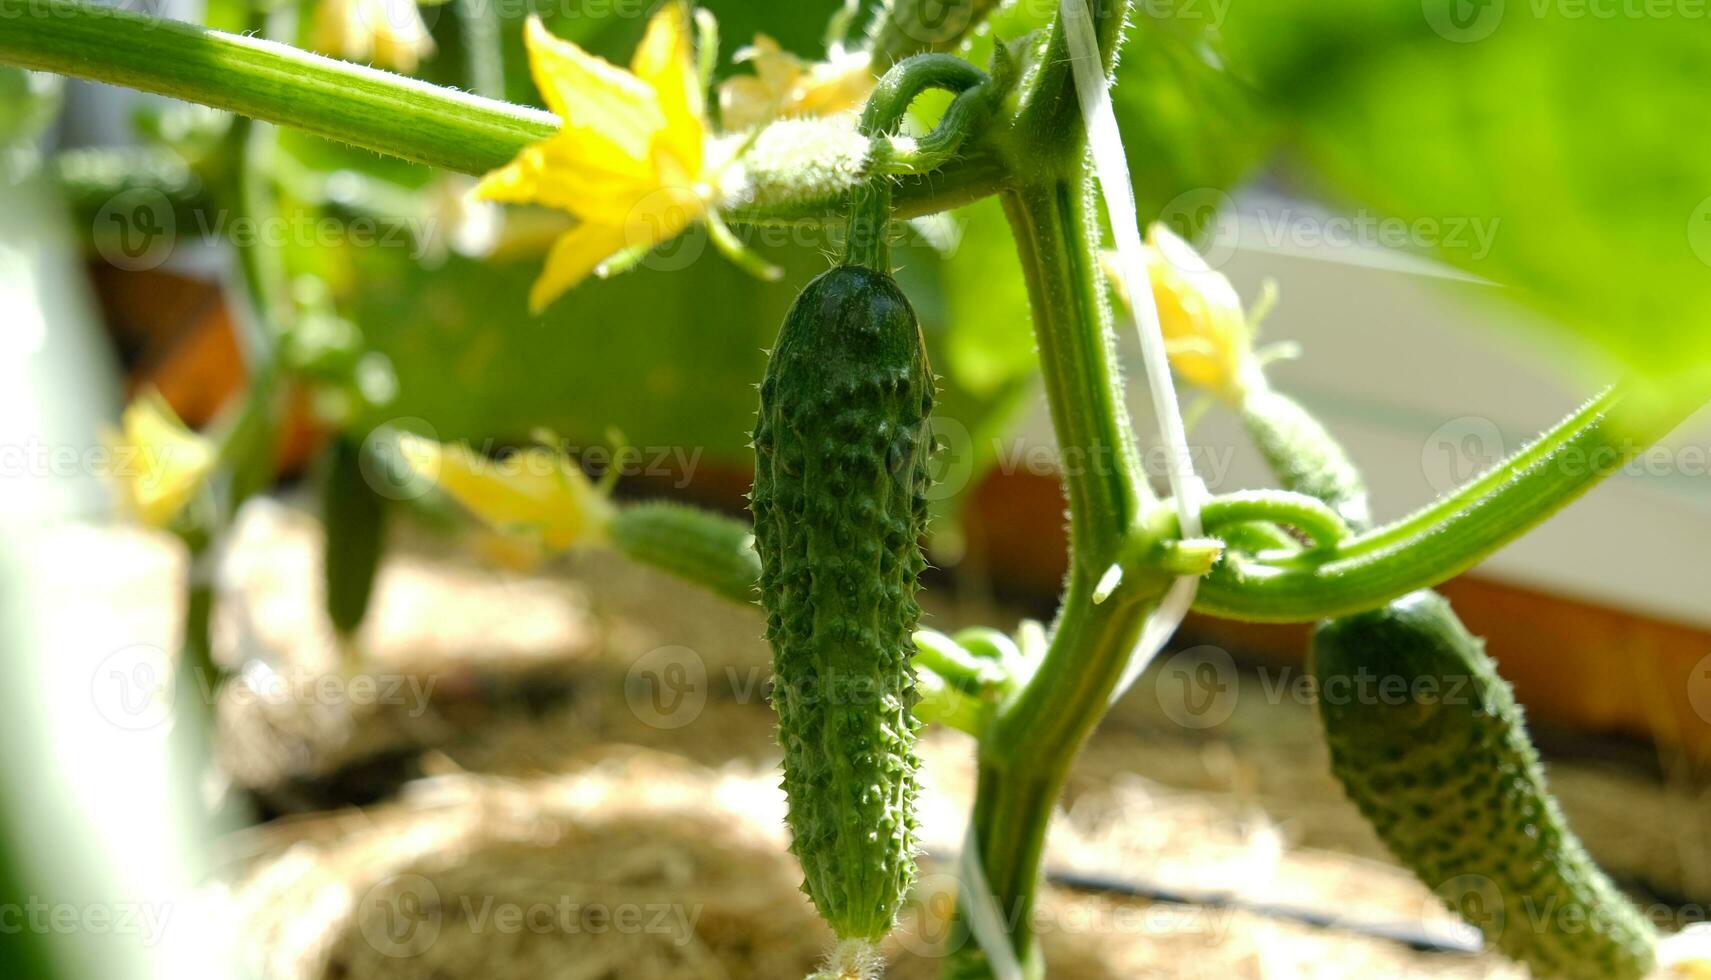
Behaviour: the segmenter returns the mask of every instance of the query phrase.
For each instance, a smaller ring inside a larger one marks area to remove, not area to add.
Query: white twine
[[[1120,132],[1110,98],[1093,19],[1086,0],[1060,0],[1061,20],[1071,56],[1071,66],[1098,182],[1117,246],[1117,271],[1133,308],[1146,374],[1162,444],[1167,448],[1167,471],[1183,538],[1200,536],[1199,506],[1207,491],[1194,472],[1184,424],[1171,375],[1165,343],[1144,260],[1139,222]],[[1180,624],[1190,608],[1198,585],[1198,576],[1184,576],[1174,583],[1147,621],[1139,641],[1111,698],[1113,702],[1122,696]]]
[[[1167,472],[1183,537],[1199,537],[1202,531],[1199,508],[1208,491],[1194,472],[1184,424],[1170,371],[1165,343],[1144,260],[1138,217],[1118,124],[1111,103],[1092,16],[1085,0],[1060,0],[1061,21],[1071,57],[1071,67],[1101,194],[1117,242],[1117,271],[1133,307],[1150,392],[1163,443],[1167,448]],[[1023,980],[1022,967],[1014,952],[1003,917],[984,874],[972,823],[958,865],[965,917],[971,933],[988,959],[996,980]],[[1121,698],[1180,625],[1192,605],[1200,578],[1183,575],[1170,587],[1146,623],[1110,701]]]
[[[995,980],[1024,980],[1022,966],[1015,954],[1002,912],[986,878],[979,855],[979,849],[974,825],[971,821],[964,840],[958,867],[958,877],[963,911],[970,933],[986,956]]]

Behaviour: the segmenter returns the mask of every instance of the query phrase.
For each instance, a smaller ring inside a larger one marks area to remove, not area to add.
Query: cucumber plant
[[[978,0],[892,0],[879,6],[865,42],[844,37],[857,5],[844,5],[825,63],[805,64],[763,44],[750,51],[761,70],[720,107],[743,127],[720,133],[705,97],[718,52],[713,21],[672,0],[651,21],[629,71],[599,61],[531,19],[524,37],[547,113],[253,39],[255,11],[220,8],[233,34],[68,0],[38,0],[9,11],[0,62],[132,86],[482,179],[479,194],[570,211],[576,222],[555,241],[530,303],[541,308],[591,274],[619,273],[693,225],[739,266],[766,277],[778,272],[749,252],[731,228],[807,224],[847,227],[843,261],[802,289],[769,356],[753,435],[752,550],[744,523],[679,507],[627,504],[559,545],[606,544],[767,612],[791,834],[809,896],[845,946],[828,972],[864,974],[915,873],[916,729],[925,719],[975,736],[978,772],[948,977],[1043,977],[1045,961],[1031,926],[1048,823],[1075,754],[1130,676],[1134,650],[1184,590],[1200,613],[1258,622],[1316,622],[1313,667],[1324,684],[1363,670],[1413,681],[1467,675],[1472,701],[1451,706],[1414,699],[1392,711],[1320,706],[1338,776],[1399,858],[1426,879],[1483,876],[1506,903],[1569,902],[1601,923],[1582,935],[1513,928],[1489,935],[1496,947],[1541,971],[1573,976],[1638,977],[1653,959],[1654,935],[1575,842],[1548,793],[1513,699],[1480,648],[1431,589],[1551,516],[1690,415],[1711,395],[1702,364],[1639,377],[1610,388],[1489,471],[1402,520],[1374,526],[1359,470],[1305,407],[1268,386],[1231,314],[1185,379],[1216,375],[1283,490],[1161,500],[1147,479],[1129,419],[1102,263],[1094,158],[1121,253],[1137,229],[1107,177],[1122,155],[1104,96],[1131,13],[1129,0],[1068,0],[1036,10]],[[916,633],[935,383],[912,305],[893,276],[886,239],[892,224],[990,197],[1000,202],[1023,270],[1042,385],[1065,466],[1071,561],[1050,631]],[[264,134],[239,122],[222,144],[233,179],[209,191],[247,209],[273,207]],[[220,446],[225,478],[278,426],[272,406],[291,366],[267,353],[240,430]],[[297,311],[272,255],[250,243],[235,270],[260,318],[289,338]],[[359,560],[328,565],[340,624],[355,625],[380,542],[343,534]],[[956,94],[924,135],[903,125],[917,95],[932,88]],[[1244,64],[1262,81],[1290,80],[1300,53]],[[1158,310],[1215,312],[1234,292],[1213,301],[1158,303]],[[1165,280],[1165,288],[1203,288],[1206,269]],[[1242,359],[1205,376],[1208,351]],[[989,51],[988,73],[958,55]],[[1171,44],[1143,18],[1145,44]],[[549,505],[519,486],[507,500]],[[372,502],[339,495],[334,504],[366,510]],[[1149,351],[1159,320],[1141,316]],[[355,462],[342,440],[333,465]],[[1170,383],[1152,359],[1155,392]]]

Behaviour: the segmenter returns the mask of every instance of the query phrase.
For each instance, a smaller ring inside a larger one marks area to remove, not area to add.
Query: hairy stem
[[[1090,186],[1083,171],[1021,188],[1002,195],[1029,288],[1037,340],[1070,503],[1071,573],[1049,646],[1033,677],[1000,706],[982,741],[973,830],[981,861],[1001,914],[1010,925],[1017,959],[1037,971],[1039,954],[1029,928],[1047,824],[1072,759],[1100,716],[1125,666],[1156,590],[1131,589],[1096,603],[1094,587],[1142,524],[1142,511],[1157,504],[1138,467],[1115,363],[1114,338],[1099,276]],[[965,939],[946,969],[950,977],[980,976],[985,956]]]
[[[475,175],[503,166],[526,146],[557,133],[558,117],[541,110],[487,98],[314,54],[268,40],[71,0],[0,0],[0,62],[171,96],[298,129],[391,156]],[[896,187],[896,215],[907,217],[944,210],[996,192],[1004,177],[1003,168],[986,152],[972,152],[929,176],[904,179]],[[743,224],[841,216],[850,187],[865,177],[865,150],[854,148],[843,184],[777,195],[755,205],[735,204],[726,218]]]
[[[1431,587],[1455,576],[1555,513],[1624,465],[1691,414],[1694,404],[1684,402],[1662,412],[1612,414],[1622,400],[1619,390],[1604,393],[1489,472],[1407,518],[1320,549],[1273,561],[1231,559],[1204,580],[1195,605],[1198,610],[1229,618],[1258,621],[1304,621],[1344,615],[1376,607],[1416,589]]]

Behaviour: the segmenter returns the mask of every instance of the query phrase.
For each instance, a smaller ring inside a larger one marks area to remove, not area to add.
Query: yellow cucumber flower
[[[773,38],[760,33],[752,45],[737,52],[734,60],[753,64],[754,75],[734,77],[721,84],[719,95],[721,123],[726,131],[748,130],[782,116],[826,116],[859,110],[875,86],[869,54],[864,51],[839,52],[825,62],[808,63],[781,48]]]
[[[408,74],[413,73],[423,58],[432,54],[436,48],[414,0],[321,0],[316,11],[311,45],[322,53],[355,61],[370,62]]]
[[[707,153],[709,130],[692,46],[689,16],[683,4],[671,1],[653,18],[627,72],[551,34],[537,17],[530,16],[524,33],[534,80],[549,108],[563,120],[559,133],[525,148],[509,164],[484,176],[474,192],[479,198],[512,203],[534,203],[570,212],[579,222],[555,241],[530,295],[530,310],[537,312],[613,257],[643,251],[674,237],[706,214],[717,190],[717,176]]]
[[[1225,275],[1211,268],[1195,249],[1160,222],[1149,225],[1143,249],[1147,272],[1171,364],[1176,373],[1189,383],[1231,401],[1239,401],[1251,370],[1252,350],[1250,329],[1238,294]],[[1115,255],[1105,255],[1107,272],[1125,306],[1133,306],[1114,267]]]
[[[532,447],[495,460],[460,445],[448,445],[407,434],[400,437],[401,456],[415,474],[431,482],[493,530],[506,534],[534,538],[553,551],[562,551],[576,545],[602,542],[613,506],[570,459],[543,447]]]
[[[120,432],[107,432],[105,439],[112,454],[114,476],[123,509],[151,527],[167,529],[205,483],[218,457],[212,442],[186,427],[159,394],[151,392],[138,397],[123,410]]]

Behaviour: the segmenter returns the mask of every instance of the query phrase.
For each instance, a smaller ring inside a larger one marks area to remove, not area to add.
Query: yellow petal
[[[375,0],[368,9],[368,16],[375,21],[373,28],[374,59],[376,63],[407,74],[414,73],[423,57],[430,55],[434,50],[434,43],[421,16],[415,0]]]
[[[167,528],[205,483],[218,457],[210,441],[186,428],[158,394],[148,394],[135,399],[122,413],[122,431],[107,438],[114,451],[115,474],[123,504],[128,511],[150,527]]]
[[[593,158],[588,155],[590,145],[575,135],[558,135],[523,149],[511,163],[484,176],[474,189],[476,197],[512,203],[535,203],[568,211],[590,222],[620,225],[638,200],[657,188],[660,177],[655,169],[623,158]]]
[[[520,451],[501,459],[492,459],[460,446],[447,446],[406,434],[401,441],[402,456],[418,474],[434,480],[439,488],[488,526],[503,533],[534,537],[556,551],[602,539],[611,506],[574,464],[562,456],[540,446]]]
[[[1143,255],[1172,368],[1186,381],[1229,400],[1238,399],[1251,352],[1251,340],[1239,297],[1226,277],[1211,268],[1193,247],[1158,222],[1149,227]],[[1129,296],[1123,293],[1121,277],[1111,274],[1124,304],[1132,306]]]
[[[559,237],[549,253],[542,271],[530,290],[529,305],[532,313],[539,313],[554,300],[588,276],[602,262],[626,248],[624,233],[621,227],[584,223]]]
[[[795,84],[789,107],[790,112],[806,115],[825,116],[860,109],[871,93],[876,83],[867,52],[853,52],[838,60],[815,64],[807,76]]]
[[[537,16],[530,16],[524,32],[533,78],[549,108],[561,118],[565,132],[599,145],[590,155],[624,157],[643,165],[649,160],[654,137],[667,124],[653,89],[638,77],[551,34]]]
[[[704,100],[696,67],[688,11],[682,2],[671,0],[651,19],[645,35],[632,60],[633,74],[654,91],[664,122],[659,138],[661,145],[687,173],[698,176],[702,168],[706,132]]]
[[[721,127],[728,132],[745,130],[764,124],[776,115],[783,99],[760,78],[755,76],[737,76],[724,81],[719,88],[719,98]]]

